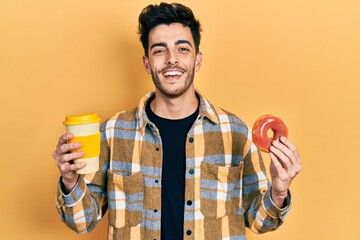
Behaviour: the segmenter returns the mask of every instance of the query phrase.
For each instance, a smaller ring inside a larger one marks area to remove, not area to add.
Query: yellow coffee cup
[[[73,152],[84,151],[84,157],[75,160],[74,163],[81,162],[85,162],[88,164],[84,168],[77,170],[77,174],[84,174],[93,173],[99,170],[100,141],[100,134],[99,129],[101,120],[96,113],[87,113],[89,114],[68,115],[65,119],[64,124],[67,132],[72,133],[75,137],[68,142],[76,142],[80,143],[82,147],[79,149],[72,151]]]

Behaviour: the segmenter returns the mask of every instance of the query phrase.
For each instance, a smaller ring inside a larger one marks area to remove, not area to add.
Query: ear
[[[199,51],[196,55],[195,62],[195,70],[197,73],[200,69],[202,61],[202,52]]]
[[[145,69],[148,74],[151,74],[150,62],[149,61],[148,56],[147,58],[144,54],[143,58],[143,62]]]

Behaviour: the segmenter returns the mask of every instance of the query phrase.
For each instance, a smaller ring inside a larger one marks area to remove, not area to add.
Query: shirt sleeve
[[[252,142],[250,137],[245,146],[243,184],[243,205],[245,212],[245,220],[246,226],[256,233],[263,233],[275,230],[284,222],[285,218],[291,207],[291,198],[290,190],[286,200],[286,204],[284,208],[279,208],[276,206],[271,198],[271,184],[266,175],[266,169],[260,152]]]
[[[262,198],[262,205],[264,206],[264,210],[268,213],[267,214],[273,218],[278,218],[283,221],[285,218],[291,207],[291,203],[292,199],[290,190],[288,190],[288,195],[285,199],[285,202],[284,207],[280,208],[276,206],[271,197],[271,188],[265,192],[265,193]]]

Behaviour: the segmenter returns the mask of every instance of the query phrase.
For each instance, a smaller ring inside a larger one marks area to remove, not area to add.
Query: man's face
[[[189,27],[184,27],[182,24],[176,23],[168,25],[162,24],[152,29],[149,34],[149,42],[148,57],[144,56],[143,61],[147,72],[152,75],[152,78],[157,92],[169,98],[174,98],[182,95],[189,89],[193,90],[194,88],[193,83],[194,73],[200,69],[202,57],[200,52],[196,53],[195,48],[194,41]]]

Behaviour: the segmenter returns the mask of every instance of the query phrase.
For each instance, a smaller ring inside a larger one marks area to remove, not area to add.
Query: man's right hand
[[[80,158],[84,156],[84,152],[75,152],[71,153],[71,151],[81,148],[81,144],[76,142],[72,143],[67,142],[74,137],[70,132],[60,136],[56,149],[52,155],[55,160],[56,165],[59,169],[63,184],[63,191],[65,194],[69,193],[73,189],[76,184],[78,180],[79,174],[76,173],[77,170],[82,168],[86,166],[86,162],[74,163],[74,160]]]

